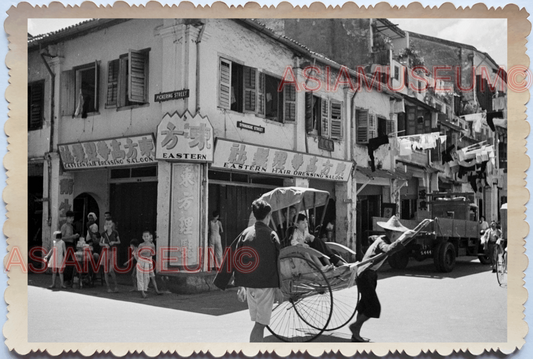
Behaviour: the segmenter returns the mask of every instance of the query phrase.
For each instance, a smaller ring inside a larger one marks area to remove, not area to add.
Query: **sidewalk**
[[[108,293],[105,283],[101,284],[98,279],[93,287],[89,287],[85,286],[80,289],[71,287],[64,289],[59,289],[59,279],[56,277],[56,288],[47,290],[58,292],[73,293],[102,298],[141,304],[170,309],[180,310],[218,316],[240,311],[247,309],[247,304],[239,302],[236,295],[237,288],[230,288],[225,291],[219,290],[195,294],[176,294],[169,291],[164,291],[164,288],[159,277],[157,279],[159,290],[163,291],[163,295],[157,295],[151,283],[150,283],[146,298],[142,298],[140,292],[136,291],[132,291],[133,287],[131,280],[130,274],[117,275],[118,293]],[[28,285],[47,289],[51,282],[51,274],[30,274],[28,276]]]

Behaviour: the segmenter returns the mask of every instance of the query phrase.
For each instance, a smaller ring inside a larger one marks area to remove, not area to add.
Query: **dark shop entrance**
[[[235,238],[248,226],[252,202],[263,194],[277,187],[283,186],[283,179],[279,177],[261,177],[246,174],[214,171],[209,171],[208,221],[212,219],[212,212],[218,209],[224,232],[222,235],[222,244],[224,248],[230,245]]]
[[[127,261],[129,243],[132,239],[136,239],[142,243],[142,232],[147,229],[153,233],[156,229],[157,203],[157,182],[124,182],[122,183],[112,183],[110,187],[110,211],[120,236],[121,244],[118,250],[118,264],[121,265]],[[157,240],[154,233],[154,241]]]

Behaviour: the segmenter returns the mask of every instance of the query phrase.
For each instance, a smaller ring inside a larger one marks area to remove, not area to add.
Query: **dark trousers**
[[[356,282],[358,290],[361,296],[359,302],[357,306],[357,310],[358,314],[363,314],[370,318],[380,318],[381,306],[376,292],[377,282],[377,272],[372,270],[366,269],[357,277]]]
[[[74,267],[73,265],[66,265],[64,269],[64,280],[67,281],[72,281],[73,277]],[[75,252],[75,244],[71,243],[65,243],[66,251],[68,252],[70,251]],[[73,259],[73,257],[68,258],[71,262]],[[66,253],[65,254],[65,258],[67,258]],[[69,251],[69,248],[73,248],[71,249]],[[75,256],[74,259],[74,261],[75,260]]]

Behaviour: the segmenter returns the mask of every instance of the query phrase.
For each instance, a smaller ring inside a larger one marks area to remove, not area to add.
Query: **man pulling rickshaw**
[[[377,222],[387,233],[383,236],[377,236],[361,262],[355,262],[355,251],[335,242],[322,242],[325,248],[320,251],[308,246],[291,246],[289,243],[279,251],[278,264],[279,279],[275,278],[278,284],[280,297],[272,309],[267,321],[260,323],[261,330],[266,325],[271,334],[284,341],[311,341],[327,330],[336,330],[347,324],[358,313],[356,320],[350,327],[353,342],[368,342],[360,334],[361,326],[371,317],[379,318],[380,306],[375,290],[377,282],[377,270],[389,255],[401,250],[415,235],[432,221],[428,219],[423,221],[413,230],[406,229],[394,215],[388,222]],[[241,239],[259,220],[261,226],[270,227],[271,233],[283,226],[283,221],[290,217],[290,210],[296,207],[296,213],[311,213],[315,216],[320,208],[328,203],[330,193],[310,188],[286,187],[276,189],[262,195],[254,204],[260,201],[268,204],[270,208],[268,216],[256,218],[257,210],[252,210],[248,228],[232,243],[232,250],[246,247],[246,242]],[[214,284],[220,288],[225,289],[233,273],[237,283],[243,276],[240,269],[235,267],[227,271],[228,266],[223,264]],[[322,259],[321,263],[326,263],[334,258],[336,268],[325,268],[314,258]],[[257,317],[250,306],[251,319],[256,323],[253,330],[257,329]],[[262,258],[255,258],[250,261],[261,262]],[[325,210],[322,208],[322,223],[325,216]],[[358,305],[358,295],[356,289],[360,292],[361,298]],[[274,302],[272,295],[268,299],[269,304]],[[280,232],[280,237],[289,234]],[[337,264],[340,258],[344,265]]]

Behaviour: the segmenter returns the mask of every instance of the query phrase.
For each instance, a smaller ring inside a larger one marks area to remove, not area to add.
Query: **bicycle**
[[[496,273],[498,284],[502,287],[507,287],[507,249],[504,241],[502,240],[497,243],[495,247],[496,255]]]

